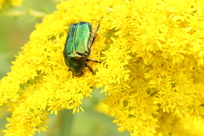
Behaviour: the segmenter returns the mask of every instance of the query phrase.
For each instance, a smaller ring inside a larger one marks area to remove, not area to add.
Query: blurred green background
[[[41,22],[44,15],[52,13],[56,8],[55,7],[59,0],[54,0],[56,1],[50,0],[24,0],[24,1],[21,6],[17,7],[12,7],[10,3],[6,2],[3,6],[4,7],[0,12],[0,60],[1,64],[0,69],[0,78],[1,78],[6,75],[6,73],[10,71],[11,61],[15,60],[15,54],[16,56],[19,51],[21,51],[21,47],[29,40],[29,36],[31,32],[35,29],[35,24]]]
[[[4,7],[0,12],[0,74],[0,78],[3,78],[10,70],[11,62],[15,60],[15,54],[16,56],[20,50],[21,52],[21,47],[29,41],[29,35],[35,28],[35,23],[41,23],[43,18],[46,14],[50,14],[56,10],[56,6],[61,0],[24,0],[21,6],[17,7],[12,7],[8,1],[4,6]],[[85,112],[75,114],[71,114],[72,111],[65,110],[60,112],[59,115],[49,115],[50,120],[48,132],[42,132],[35,135],[37,136],[128,136],[129,134],[128,132],[124,132],[118,133],[116,124],[112,123],[113,119],[105,114],[96,110],[98,106],[105,97],[103,93],[102,95],[99,90],[95,90],[91,98],[84,98],[82,106],[84,108]],[[11,116],[11,113],[6,111],[7,107],[3,106],[0,111],[0,130],[5,129],[5,124],[7,123],[6,118]],[[1,130],[0,132],[0,136],[4,134]],[[65,129],[61,127],[63,123],[63,126]],[[61,132],[66,131],[67,132]]]

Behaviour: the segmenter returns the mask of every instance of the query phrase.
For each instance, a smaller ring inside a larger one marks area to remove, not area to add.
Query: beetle
[[[80,76],[84,73],[82,71],[84,67],[88,67],[89,69],[93,74],[94,76],[94,73],[91,67],[85,62],[90,61],[101,63],[95,60],[89,59],[88,58],[89,54],[90,56],[91,51],[91,47],[94,42],[95,38],[96,38],[97,32],[100,26],[100,20],[95,32],[95,33],[93,32],[91,24],[87,22],[81,22],[74,24],[71,25],[68,36],[67,37],[63,53],[65,62],[66,64],[72,72],[73,72],[74,76]]]

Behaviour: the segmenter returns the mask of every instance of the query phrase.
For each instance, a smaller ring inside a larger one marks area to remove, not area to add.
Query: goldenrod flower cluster
[[[66,109],[73,109],[73,113],[78,112],[84,109],[80,106],[84,97],[90,97],[94,87],[95,88],[105,87],[101,92],[105,92],[107,97],[103,102],[109,106],[109,115],[115,117],[115,122],[119,127],[119,131],[129,130],[131,136],[150,136],[157,135],[161,136],[176,135],[204,135],[203,129],[204,125],[203,121],[204,117],[204,0],[111,0],[70,0],[62,2],[57,7],[57,11],[49,15],[45,16],[42,23],[36,25],[36,30],[31,33],[29,42],[24,46],[22,51],[17,55],[12,67],[12,71],[0,81],[0,105],[5,105],[9,106],[12,113],[12,117],[8,119],[7,130],[4,131],[6,136],[26,136],[35,134],[38,131],[46,131],[48,119],[47,115],[52,113],[57,114],[59,110]],[[74,23],[85,21],[91,23],[95,28],[102,17],[100,27],[95,42],[92,46],[92,51],[89,58],[98,60],[103,63],[96,63],[88,62],[91,67],[97,72],[95,76],[85,67],[83,71],[84,75],[80,77],[74,77],[65,64],[63,56],[63,50],[69,27]],[[191,121],[192,117],[196,120]]]

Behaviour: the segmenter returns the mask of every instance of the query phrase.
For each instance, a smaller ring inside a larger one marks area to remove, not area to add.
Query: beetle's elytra
[[[96,34],[100,26],[100,21],[97,27],[95,32],[92,31],[92,26],[90,23],[86,22],[78,22],[80,23],[73,24],[71,25],[68,36],[66,41],[65,46],[63,53],[64,55],[64,59],[66,64],[73,73],[75,76],[79,76],[83,75],[82,70],[85,66],[89,68],[90,71],[94,74],[94,73],[91,67],[85,62],[90,61],[98,62],[98,61],[87,59],[90,54],[92,44],[93,44],[97,34]]]

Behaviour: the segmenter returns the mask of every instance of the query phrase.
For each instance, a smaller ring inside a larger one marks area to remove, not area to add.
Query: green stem
[[[59,115],[59,121],[60,119],[59,124],[58,128],[59,127],[58,131],[59,129],[59,136],[70,136],[72,124],[73,122],[73,117],[72,110],[68,110],[66,109],[61,111],[60,110],[58,117]]]

